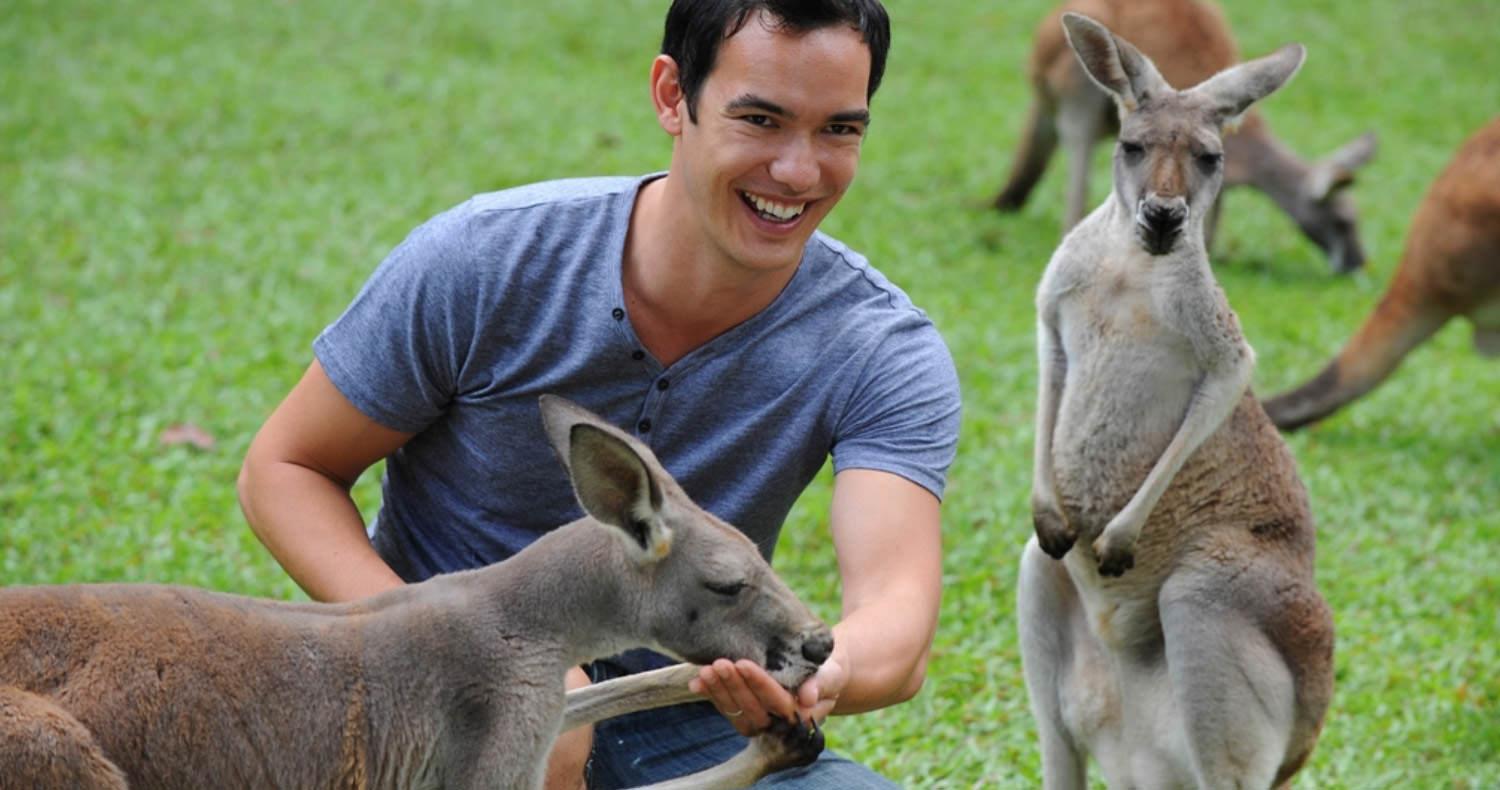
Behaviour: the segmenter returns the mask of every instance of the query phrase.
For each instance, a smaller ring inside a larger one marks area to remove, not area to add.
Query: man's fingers
[[[753,662],[742,660],[735,664],[739,676],[749,691],[754,695],[765,710],[784,719],[790,719],[796,714],[797,700],[761,667]]]
[[[754,736],[769,723],[769,716],[753,695],[746,690],[733,664],[722,659],[701,669],[698,677],[689,684],[691,689],[707,697],[742,735]]]
[[[735,716],[731,710],[724,711],[726,715],[735,720],[737,725],[742,723],[755,730],[763,729],[769,722],[768,712],[761,700],[749,686],[737,666],[725,660],[717,661],[713,666],[718,679],[727,693],[728,700],[741,715]]]
[[[799,706],[804,709],[810,709],[817,705],[821,698],[820,693],[820,688],[815,678],[806,682],[798,689],[797,696],[797,701]]]

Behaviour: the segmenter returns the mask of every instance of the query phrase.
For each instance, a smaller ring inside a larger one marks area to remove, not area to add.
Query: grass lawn
[[[645,86],[666,0],[552,0],[548,2],[127,2],[8,0],[0,24],[0,573],[4,584],[116,580],[175,582],[280,598],[300,595],[243,525],[232,483],[252,433],[303,371],[314,335],[344,308],[376,263],[419,221],[478,192],[559,176],[636,173],[666,167],[669,143],[654,123]],[[1013,612],[1017,555],[1031,530],[1028,503],[1035,379],[1032,295],[1057,236],[1063,198],[1060,159],[1022,214],[1002,217],[987,208],[1007,169],[1027,98],[1021,70],[1029,37],[1047,2],[891,1],[896,39],[857,184],[824,228],[864,252],[927,309],[950,343],[965,387],[965,427],[945,506],[945,602],[926,689],[913,703],[831,724],[830,743],[912,787],[1036,787],[1040,764],[1020,671]],[[1389,383],[1327,422],[1290,438],[1319,520],[1319,581],[1337,619],[1337,696],[1301,787],[1490,788],[1500,783],[1500,367],[1471,353],[1468,325],[1451,325],[1415,354]],[[1319,252],[1258,193],[1230,193],[1215,268],[1259,357],[1255,388],[1271,394],[1314,374],[1377,300],[1396,264],[1412,210],[1461,140],[1500,110],[1500,6],[1489,0],[1266,0],[1229,7],[1244,53],[1258,56],[1291,39],[1306,43],[1311,57],[1294,82],[1262,106],[1285,143],[1308,156],[1329,152],[1368,128],[1380,133],[1381,151],[1356,184],[1370,266],[1355,277],[1331,277]],[[777,566],[824,616],[838,615],[824,479],[804,496],[787,527]],[[373,473],[355,491],[367,513],[379,504]],[[162,442],[182,425],[197,427],[202,445]],[[1102,200],[1108,171],[1101,146],[1094,192]]]

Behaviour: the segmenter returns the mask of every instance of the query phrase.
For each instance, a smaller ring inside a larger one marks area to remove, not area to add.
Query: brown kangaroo
[[[1034,95],[1009,179],[994,201],[1001,211],[1019,210],[1042,175],[1060,138],[1069,161],[1065,230],[1081,221],[1088,203],[1089,159],[1092,146],[1116,132],[1119,122],[1112,101],[1086,77],[1065,41],[1059,19],[1069,10],[1091,16],[1137,45],[1157,66],[1172,86],[1194,85],[1239,61],[1238,49],[1221,9],[1201,0],[1070,0],[1051,13],[1037,30],[1027,69]],[[1249,185],[1267,194],[1327,256],[1332,270],[1342,274],[1361,268],[1365,258],[1357,227],[1357,210],[1344,189],[1352,183],[1355,171],[1374,156],[1376,137],[1369,132],[1318,163],[1308,163],[1275,138],[1264,118],[1252,109],[1241,121],[1237,132],[1224,134],[1224,187]],[[1217,200],[1205,222],[1206,245],[1211,249],[1219,212]]]
[[[1044,785],[1048,790],[1084,789],[1089,756],[1115,788],[1267,788],[1283,783],[1305,763],[1318,737],[1332,691],[1333,622],[1314,579],[1315,530],[1305,491],[1287,447],[1249,388],[1255,358],[1210,268],[1201,227],[1222,183],[1224,160],[1220,128],[1283,84],[1303,62],[1304,50],[1295,45],[1228,69],[1187,90],[1175,91],[1132,44],[1080,14],[1061,18],[1086,73],[1119,102],[1122,117],[1111,195],[1062,239],[1037,290],[1039,384],[1032,503],[1035,534],[1022,552],[1016,608],[1025,679],[1041,742]]]
[[[1402,259],[1392,281],[1377,307],[1340,353],[1311,382],[1265,401],[1265,409],[1280,429],[1292,430],[1324,418],[1379,385],[1393,372],[1406,355],[1454,317],[1465,316],[1473,323],[1475,349],[1487,356],[1500,356],[1500,120],[1498,116],[1470,137],[1431,186],[1412,221]]]
[[[779,580],[749,538],[692,503],[644,445],[572,403],[543,395],[541,413],[586,515],[547,534],[509,560],[473,571],[443,575],[349,604],[276,602],[174,586],[115,584],[0,588],[0,778],[4,787],[104,789],[234,787],[364,788],[540,788],[547,753],[566,715],[574,725],[616,712],[684,700],[692,667],[604,684],[565,708],[564,673],[571,666],[642,644],[700,664],[724,657],[760,662],[788,689],[802,684],[832,651],[832,632]],[[735,782],[815,758],[822,742],[796,726],[751,742],[749,763],[732,759]],[[712,769],[662,785],[669,788],[714,786],[724,773]],[[779,737],[789,748],[766,748]]]

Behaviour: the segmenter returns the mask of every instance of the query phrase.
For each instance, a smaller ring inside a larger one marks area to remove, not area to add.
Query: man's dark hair
[[[678,82],[686,100],[690,120],[696,123],[696,104],[704,81],[713,68],[721,43],[741,30],[757,12],[764,11],[778,30],[801,33],[844,24],[860,33],[872,56],[866,99],[872,98],[882,78],[890,42],[889,18],[880,0],[673,0],[666,19],[662,53],[673,58],[678,65]]]

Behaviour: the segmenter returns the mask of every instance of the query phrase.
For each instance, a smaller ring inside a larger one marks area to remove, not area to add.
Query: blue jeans
[[[589,790],[614,790],[658,782],[712,767],[731,758],[748,743],[710,703],[703,702],[628,714],[595,724],[594,743],[588,769]],[[755,787],[796,788],[800,790],[890,790],[898,786],[863,766],[826,750],[811,765],[779,772],[757,782]],[[621,664],[606,659],[588,666],[592,681],[597,682],[629,673]],[[634,666],[630,671],[641,671],[646,667]],[[637,659],[637,650],[628,655]]]

